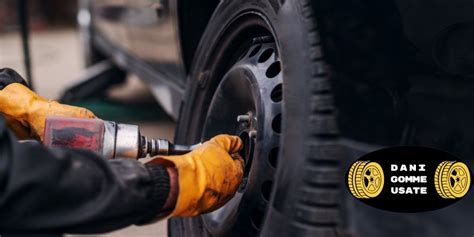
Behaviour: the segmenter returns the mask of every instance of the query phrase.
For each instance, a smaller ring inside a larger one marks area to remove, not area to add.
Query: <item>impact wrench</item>
[[[147,157],[147,155],[151,156],[164,155],[181,155],[189,152],[202,144],[189,145],[176,145],[165,139],[155,138],[157,139],[150,139],[140,133],[139,127],[135,125],[124,124],[96,119],[88,119],[64,117],[47,117],[44,132],[44,145],[48,147],[62,147],[84,149],[92,151],[97,153],[108,159],[123,158],[129,158],[138,159]]]

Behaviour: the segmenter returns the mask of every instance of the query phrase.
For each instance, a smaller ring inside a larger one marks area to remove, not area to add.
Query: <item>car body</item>
[[[186,74],[189,68],[200,37],[213,11],[217,5],[219,1],[208,1],[202,4],[177,2],[177,0],[103,0],[97,1],[81,0],[78,18],[83,34],[82,35],[86,45],[92,45],[113,59],[115,63],[131,72],[135,73],[149,85],[157,99],[168,114],[177,120],[180,104],[185,90],[186,80]],[[185,10],[196,9],[192,14],[187,14]],[[192,21],[193,24],[186,27],[185,22]],[[198,19],[184,17],[192,15]]]

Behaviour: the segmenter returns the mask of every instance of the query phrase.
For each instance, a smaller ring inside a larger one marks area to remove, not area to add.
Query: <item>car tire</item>
[[[314,11],[313,0],[273,0],[263,1],[223,0],[216,9],[201,40],[193,62],[176,134],[176,143],[191,144],[200,141],[208,110],[210,99],[217,89],[225,72],[242,55],[235,55],[225,50],[219,51],[226,43],[225,37],[234,37],[244,42],[249,33],[241,37],[232,35],[231,28],[244,27],[237,24],[240,17],[255,16],[267,25],[277,47],[282,60],[283,94],[281,125],[281,133],[279,137],[278,164],[274,173],[274,180],[270,197],[263,215],[261,225],[252,232],[242,224],[236,228],[229,227],[231,231],[218,234],[224,236],[312,236],[326,237],[336,236],[341,223],[341,212],[340,198],[342,177],[339,165],[343,152],[337,143],[338,133],[329,71],[323,55],[323,47]],[[202,216],[190,218],[174,218],[169,220],[169,236],[175,237],[190,236],[212,236],[202,218]],[[252,24],[245,21],[241,24]],[[226,44],[231,46],[233,41]]]

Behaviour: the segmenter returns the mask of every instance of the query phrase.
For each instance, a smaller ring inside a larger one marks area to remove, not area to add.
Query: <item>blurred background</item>
[[[77,0],[30,0],[28,4],[30,32],[30,43],[32,66],[32,74],[37,92],[46,98],[55,99],[59,98],[66,87],[77,81],[84,69],[84,63],[80,41],[76,23]],[[129,123],[139,124],[144,134],[151,137],[156,136],[173,139],[175,124],[160,108],[146,86],[135,76],[129,75],[126,82],[111,89],[104,98],[95,99],[82,105],[92,110],[102,118]],[[26,73],[23,61],[23,55],[18,17],[17,5],[19,1],[15,0],[0,0],[0,68],[9,67],[19,72],[25,78]],[[166,236],[166,222],[162,221],[151,225],[140,227],[133,226],[119,231],[103,235],[92,235],[113,237],[128,236]]]

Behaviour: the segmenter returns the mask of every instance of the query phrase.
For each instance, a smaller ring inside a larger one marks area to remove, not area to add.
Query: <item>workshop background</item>
[[[42,96],[53,99],[59,98],[64,90],[78,79],[84,69],[83,55],[76,23],[77,2],[73,0],[30,0],[28,10],[30,19],[29,23],[31,30],[30,46],[32,58],[32,75],[36,91]],[[175,124],[159,107],[148,89],[137,77],[130,75],[124,85],[119,85],[111,90],[106,97],[85,102],[84,106],[89,108],[104,119],[113,119],[117,121],[138,124],[147,137],[158,136],[172,140],[174,133]],[[22,76],[26,78],[17,12],[18,0],[0,0],[0,68],[9,67],[18,71]],[[166,220],[150,225],[138,227],[134,226],[103,235],[87,235],[94,236],[120,237],[125,236],[166,236]]]

